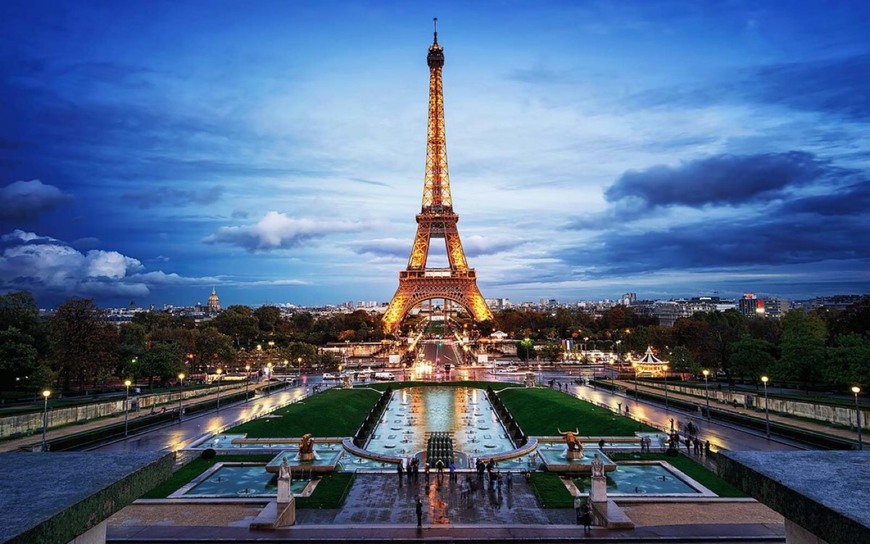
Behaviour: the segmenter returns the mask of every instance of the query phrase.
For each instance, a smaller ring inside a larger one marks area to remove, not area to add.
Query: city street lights
[[[44,410],[43,419],[42,440],[41,451],[46,452],[46,442],[47,420],[47,407],[48,399],[51,395],[51,391],[47,389],[41,392],[44,398]]]
[[[272,376],[272,369],[273,365],[270,361],[267,365],[267,376],[268,376],[266,388],[267,393],[267,397],[271,395],[270,381]]]
[[[223,371],[223,369],[219,368],[215,370],[218,378],[217,401],[217,410],[219,413],[220,407],[220,401],[221,383],[221,379]]]
[[[128,434],[128,416],[129,412],[128,407],[129,389],[132,384],[130,379],[124,381],[125,389],[124,411],[125,413],[124,428],[124,432],[125,438]]]
[[[765,405],[766,430],[766,437],[770,439],[769,409],[768,411],[768,399],[767,386],[769,379],[767,376],[762,376],[761,379],[764,387]]]
[[[180,425],[182,418],[183,408],[182,404],[183,396],[183,381],[185,377],[186,377],[184,373],[179,373],[177,377],[178,377],[180,386],[179,395],[178,419]]]
[[[668,369],[669,369],[668,365],[664,365],[663,368],[664,374],[665,392],[666,408],[666,412],[670,411],[669,410],[669,395],[667,379],[668,377]]]
[[[248,394],[248,390],[250,378],[250,371],[251,367],[250,364],[246,364],[245,368],[246,370],[246,379],[245,388],[246,398],[245,402],[247,403],[249,399]]]
[[[855,397],[856,415],[856,420],[858,436],[858,449],[863,451],[862,434],[861,419],[861,415],[859,406],[858,401],[858,395],[861,390],[858,386],[853,386],[851,389]]]
[[[710,417],[709,397],[708,390],[708,378],[710,371],[705,368],[702,372],[704,376],[705,382],[705,395],[707,415],[707,418],[709,421]]]

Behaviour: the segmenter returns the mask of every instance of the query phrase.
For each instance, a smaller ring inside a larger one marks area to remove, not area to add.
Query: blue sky
[[[43,307],[73,295],[94,297],[100,305],[204,302],[214,285],[224,304],[325,304],[353,300],[389,301],[407,261],[423,190],[428,79],[425,59],[435,15],[446,59],[444,74],[447,137],[453,199],[463,244],[484,296],[521,300],[614,298],[629,290],[651,299],[719,291],[724,296],[750,292],[798,298],[824,294],[870,292],[870,129],[870,8],[866,2],[649,1],[359,2],[224,1],[58,2],[7,0],[0,10],[0,291],[31,289]]]

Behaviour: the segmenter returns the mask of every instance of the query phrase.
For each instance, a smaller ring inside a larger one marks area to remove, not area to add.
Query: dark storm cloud
[[[678,205],[697,207],[708,205],[737,205],[781,195],[785,189],[802,186],[817,181],[832,170],[829,164],[808,153],[796,151],[785,153],[773,153],[747,156],[721,155],[684,163],[677,167],[657,166],[641,171],[628,171],[604,192],[606,199],[611,202],[635,197],[650,207]]]
[[[167,207],[184,206],[188,204],[212,204],[221,198],[224,188],[220,186],[214,186],[200,191],[188,191],[171,188],[157,188],[123,194],[124,198],[133,202],[140,208]]]
[[[39,179],[28,181],[16,181],[0,189],[0,220],[13,221],[32,221],[44,213],[53,210],[72,198],[53,185],[43,184]]]
[[[597,275],[646,273],[664,270],[734,269],[749,266],[799,264],[870,258],[870,245],[860,241],[870,239],[870,223],[866,218],[857,222],[852,218],[821,218],[811,215],[792,217],[782,215],[768,221],[747,222],[742,220],[722,221],[706,221],[680,227],[635,233],[614,230],[602,234],[591,243],[588,251],[567,252],[566,261],[592,267]]]
[[[786,214],[807,213],[816,214],[820,216],[837,216],[856,215],[861,216],[867,214],[870,209],[870,181],[865,180],[860,183],[846,187],[837,193],[804,197],[783,204],[782,212]]]

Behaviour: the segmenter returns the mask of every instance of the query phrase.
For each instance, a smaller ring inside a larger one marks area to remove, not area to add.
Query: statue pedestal
[[[287,527],[295,525],[295,498],[291,497],[290,503],[277,503],[277,518],[275,522],[275,527]]]
[[[314,452],[308,452],[304,453],[299,453],[299,460],[302,461],[311,461],[315,460],[315,456]]]
[[[607,502],[606,479],[604,476],[593,476],[591,479],[590,501],[594,503]]]
[[[569,450],[565,453],[567,454],[567,459],[571,460],[582,459],[583,457],[583,451],[581,450]]]

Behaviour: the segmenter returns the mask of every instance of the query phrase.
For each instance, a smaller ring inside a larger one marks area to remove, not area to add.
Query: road
[[[221,407],[220,411],[213,410],[200,414],[193,414],[180,422],[176,422],[157,428],[153,428],[107,444],[91,448],[91,451],[154,451],[167,450],[174,451],[186,446],[196,439],[205,435],[218,433],[227,428],[271,412],[278,408],[305,398],[310,393],[313,386],[321,383],[321,376],[303,377],[302,385],[292,387],[253,398],[248,403],[243,402]]]

